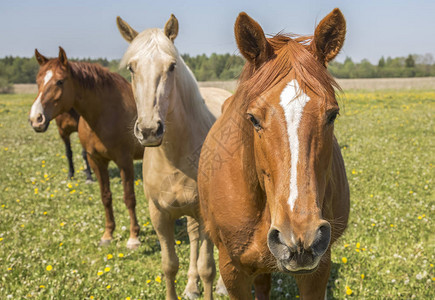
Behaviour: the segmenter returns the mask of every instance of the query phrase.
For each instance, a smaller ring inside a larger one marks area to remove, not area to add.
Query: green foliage
[[[183,59],[192,71],[198,81],[230,80],[233,80],[238,78],[241,72],[243,66],[245,62],[244,59],[237,55],[223,54],[219,54],[213,53],[209,58],[204,54],[192,57],[188,54],[183,54],[182,57]]]
[[[67,180],[67,161],[63,155],[64,148],[53,123],[45,134],[37,134],[28,126],[27,115],[34,97],[30,95],[0,95],[0,160],[2,164],[0,175],[0,299],[127,299],[165,299],[165,288],[160,259],[160,250],[155,232],[151,227],[148,205],[143,192],[140,163],[136,162],[136,178],[137,212],[142,231],[140,237],[142,244],[137,251],[127,251],[125,246],[128,238],[129,219],[122,197],[122,186],[119,174],[114,164],[110,164],[111,186],[117,226],[112,244],[105,249],[97,246],[104,227],[104,212],[97,183],[85,184],[85,176],[79,170],[73,180]],[[351,193],[351,211],[348,229],[332,248],[332,269],[328,287],[328,299],[435,299],[435,253],[433,249],[434,207],[434,170],[433,151],[435,147],[433,115],[435,111],[435,92],[416,91],[396,92],[380,91],[376,92],[347,92],[340,98],[341,116],[336,120],[335,130],[345,160]],[[187,235],[182,226],[177,226],[176,240],[182,242],[176,248],[180,258],[180,267],[177,277],[177,292],[180,297],[187,281],[189,250]],[[274,274],[271,299],[295,299],[298,293],[294,279],[289,274]],[[82,164],[78,140],[75,133],[72,142],[76,167]]]
[[[372,65],[368,60],[364,59],[358,63],[354,63],[351,58],[347,57],[343,63],[333,61],[329,65],[330,72],[337,78],[370,78],[393,77],[416,77],[435,76],[435,66],[433,56],[428,54],[425,55],[410,55],[406,58],[402,57],[393,58],[389,57],[386,59],[383,57],[379,60],[378,65]],[[191,57],[188,53],[181,56],[192,71],[198,81],[234,80],[238,78],[245,62],[243,58],[238,55],[222,54],[213,53],[209,57],[204,54]],[[34,57],[28,58],[8,56],[0,59],[0,78],[4,78],[9,83],[34,83],[39,67]],[[94,63],[98,63],[112,71],[120,73],[125,78],[130,80],[130,73],[125,69],[119,69],[119,60],[108,60],[104,58],[93,59],[88,58],[79,60]],[[70,59],[74,61],[78,61],[78,59]]]
[[[364,59],[359,63],[354,63],[348,56],[343,63],[337,62],[332,62],[328,67],[329,71],[337,78],[383,78],[406,77],[420,77],[435,76],[435,65],[433,62],[433,58],[430,54],[422,55],[410,55],[406,58],[402,57],[393,58],[389,57],[385,60],[382,56],[377,65],[372,65],[368,60]]]
[[[5,58],[0,59],[0,78],[4,78],[7,82],[12,84],[19,83],[35,83],[37,74],[39,69],[39,65],[34,57],[30,58],[6,56]],[[109,61],[105,58],[93,59],[88,58],[86,59],[71,59],[71,61],[81,61],[93,63],[98,63],[107,68],[111,71],[120,73],[124,77],[129,80],[130,78],[130,74],[127,70],[123,69],[119,69],[119,60],[113,60]]]

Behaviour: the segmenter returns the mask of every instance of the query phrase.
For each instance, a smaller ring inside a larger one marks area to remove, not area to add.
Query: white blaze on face
[[[280,96],[280,104],[284,110],[287,128],[291,157],[290,189],[290,193],[288,201],[291,210],[292,211],[298,196],[297,177],[297,169],[299,154],[299,145],[298,130],[304,107],[310,99],[300,88],[296,79],[290,81],[283,90]]]
[[[37,118],[39,114],[43,114],[43,108],[41,103],[42,91],[38,96],[31,108],[30,114],[29,116],[31,120],[35,119]],[[43,84],[42,89],[44,88],[44,87],[50,80],[53,76],[53,74],[52,70],[48,70],[45,75]]]

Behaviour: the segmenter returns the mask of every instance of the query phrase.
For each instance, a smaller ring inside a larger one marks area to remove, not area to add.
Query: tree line
[[[338,78],[372,78],[395,77],[416,77],[435,76],[435,65],[434,58],[431,54],[421,55],[410,55],[406,57],[386,58],[382,57],[377,64],[372,64],[369,60],[365,59],[358,63],[352,61],[351,57],[347,57],[344,62],[333,62],[329,64],[328,68],[333,75]],[[209,56],[204,54],[200,55],[192,56],[183,53],[182,57],[199,81],[228,80],[233,80],[238,78],[244,64],[244,60],[240,55],[222,54],[218,54],[214,53]],[[7,56],[0,59],[0,91],[4,91],[10,89],[11,85],[17,83],[35,83],[36,76],[39,66],[34,57],[30,58]],[[128,71],[124,69],[119,69],[119,60],[108,60],[104,58],[97,59],[79,59],[83,61],[98,63],[108,68],[112,71],[117,72],[129,80],[130,75]]]

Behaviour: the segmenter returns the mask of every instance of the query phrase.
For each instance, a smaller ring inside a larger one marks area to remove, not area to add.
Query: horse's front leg
[[[128,210],[130,218],[130,236],[127,245],[127,249],[135,249],[139,247],[140,243],[138,239],[140,228],[138,224],[135,208],[136,206],[136,201],[134,187],[134,169],[133,160],[131,157],[127,157],[122,161],[117,163],[120,169],[121,176],[124,192],[124,202]]]
[[[208,300],[209,299],[213,299],[213,283],[216,273],[216,269],[213,254],[214,244],[205,232],[202,226],[200,224],[200,239],[201,243],[198,262],[198,270],[199,274],[204,286],[204,299]]]
[[[252,283],[252,279],[248,275],[241,271],[234,265],[229,256],[225,247],[221,246],[219,249],[219,267],[220,273],[224,282],[229,295],[230,299],[235,300],[252,300],[252,295],[251,291]]]
[[[165,276],[166,288],[166,299],[178,299],[176,294],[175,285],[175,280],[179,265],[179,261],[175,249],[175,245],[174,230],[175,222],[167,212],[158,210],[152,199],[149,199],[149,210],[152,224],[156,232],[161,246],[162,264],[162,268]]]
[[[188,274],[188,281],[185,289],[183,294],[184,294],[186,298],[191,299],[195,299],[199,297],[200,293],[198,286],[198,282],[199,278],[197,265],[198,255],[199,231],[199,225],[197,221],[193,218],[187,215],[187,231],[189,236],[190,246],[190,258]]]
[[[269,273],[264,273],[266,274],[261,274],[256,277],[254,281],[255,293],[255,300],[267,300],[270,298],[271,282],[271,274]]]
[[[108,169],[108,161],[104,159],[93,157],[95,156],[89,156],[89,162],[96,176],[100,186],[101,197],[105,210],[105,230],[100,242],[100,246],[109,245],[113,237],[113,232],[115,229],[115,221],[113,212],[112,201],[112,195],[110,189],[110,183]]]
[[[317,270],[312,274],[295,276],[296,281],[298,286],[301,297],[301,299],[306,300],[321,300],[326,299],[326,292],[327,284],[329,277],[331,265],[331,254],[329,249],[324,255],[321,260],[320,264]]]

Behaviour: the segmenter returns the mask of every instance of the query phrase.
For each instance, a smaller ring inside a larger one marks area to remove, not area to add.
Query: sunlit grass
[[[129,224],[128,214],[122,200],[122,188],[119,174],[112,163],[111,178],[114,207],[117,224],[113,243],[105,249],[97,246],[104,227],[104,215],[97,184],[85,184],[85,175],[79,171],[73,180],[67,180],[67,165],[62,143],[53,123],[46,134],[35,134],[26,121],[33,97],[29,95],[1,95],[0,100],[0,246],[0,299],[41,298],[116,299],[164,299],[164,279],[160,264],[160,248],[147,211],[147,203],[143,195],[141,175],[136,175],[137,213],[142,228],[140,249],[133,252],[126,250]],[[435,259],[433,218],[435,207],[433,191],[434,169],[434,131],[435,92],[427,91],[401,92],[348,92],[341,96],[341,116],[337,119],[336,132],[345,159],[351,191],[351,212],[348,230],[333,248],[333,264],[327,297],[340,299],[351,298],[360,299],[435,298]],[[184,230],[178,227],[176,248],[180,256],[180,270],[177,277],[177,292],[181,296],[187,280],[188,258],[188,240]],[[296,298],[298,293],[294,280],[286,275],[274,274],[273,299]],[[79,142],[75,134],[73,141],[74,158],[77,171],[82,168]]]

